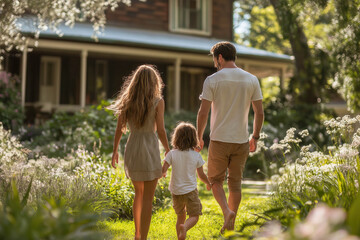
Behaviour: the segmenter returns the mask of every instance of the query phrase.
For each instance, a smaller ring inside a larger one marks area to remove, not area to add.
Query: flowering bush
[[[8,185],[12,179],[17,183],[20,194],[24,195],[27,190],[28,183],[32,181],[32,187],[29,193],[29,204],[35,205],[45,197],[50,198],[56,196],[62,198],[70,208],[77,208],[78,202],[90,201],[93,211],[115,210],[117,216],[131,218],[132,216],[132,204],[134,196],[134,190],[130,180],[126,178],[123,170],[120,165],[116,171],[110,167],[110,162],[103,159],[98,149],[94,147],[94,152],[87,151],[81,144],[78,149],[73,151],[63,158],[50,158],[23,148],[16,137],[14,137],[0,125],[0,183],[4,186]],[[154,201],[155,210],[161,207],[167,206],[171,197],[169,190],[167,189],[168,183],[166,180],[161,180],[156,189]],[[0,188],[0,199],[6,194],[2,190],[6,188]],[[32,154],[33,158],[29,158]]]
[[[274,151],[279,151],[283,153],[285,157],[285,164],[271,178],[274,188],[274,194],[276,201],[281,203],[286,202],[291,202],[293,206],[301,210],[306,209],[306,205],[311,205],[315,201],[324,202],[331,206],[342,207],[348,210],[357,195],[359,191],[359,178],[360,162],[359,158],[360,138],[360,129],[356,127],[360,124],[360,115],[353,119],[348,116],[330,120],[324,122],[328,133],[332,138],[334,145],[328,147],[327,152],[323,152],[318,149],[315,144],[300,146],[302,139],[308,137],[308,131],[306,130],[299,132],[297,137],[295,128],[289,129],[285,138],[278,143],[273,144],[270,148]],[[303,215],[306,216],[307,212],[306,210]]]
[[[0,71],[0,121],[6,129],[10,129],[17,130],[18,127],[20,127],[24,118],[23,110],[21,106],[21,98],[20,79],[16,76],[12,76],[11,74],[4,71]]]
[[[21,145],[16,137],[11,136],[10,132],[5,130],[0,123],[0,184],[4,186],[8,185],[12,179],[15,181],[21,194],[24,194],[30,181],[32,181],[32,187],[29,196],[29,204],[35,204],[45,196],[47,197],[60,196],[65,200],[69,206],[75,206],[79,200],[93,199],[93,202],[100,201],[104,198],[99,190],[89,184],[86,180],[75,175],[74,172],[75,167],[84,164],[91,155],[82,155],[78,154],[84,150],[79,149],[70,154],[64,159],[50,158],[43,156],[35,155],[34,158],[29,158],[31,151],[25,148]],[[0,197],[4,196],[4,188],[0,188]]]
[[[298,223],[287,231],[283,231],[283,226],[277,221],[273,221],[266,224],[256,235],[254,239],[261,240],[271,239],[282,240],[302,240],[306,239],[327,240],[360,240],[360,238],[356,236],[349,234],[347,230],[345,222],[346,220],[346,212],[341,208],[331,208],[325,205],[319,205],[310,212],[304,221]]]

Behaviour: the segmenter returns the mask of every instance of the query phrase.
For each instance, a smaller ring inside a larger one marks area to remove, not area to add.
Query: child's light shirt
[[[197,184],[196,169],[199,168],[205,164],[205,162],[199,153],[193,150],[182,151],[175,149],[173,149],[166,155],[165,160],[168,164],[172,166],[172,170],[170,183],[169,188],[172,194],[177,195],[182,195],[191,192],[197,188]]]

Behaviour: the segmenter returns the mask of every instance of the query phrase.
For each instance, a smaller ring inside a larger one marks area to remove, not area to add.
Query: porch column
[[[86,81],[87,75],[86,77],[87,67],[87,59],[88,51],[86,50],[82,50],[81,55],[81,73],[80,78],[81,76],[80,91],[80,104],[81,108],[84,108],[86,104]]]
[[[24,109],[25,105],[25,99],[26,83],[26,79],[27,61],[27,46],[26,44],[23,50],[22,58],[21,73],[21,105]]]
[[[286,69],[285,71],[285,67],[282,67],[280,70],[280,78],[279,76],[280,82],[280,92],[283,92],[284,90],[285,73]]]
[[[180,101],[181,95],[180,97],[181,91],[181,84],[180,80],[181,74],[181,58],[177,58],[175,62],[175,109],[174,107],[176,113],[180,111]]]

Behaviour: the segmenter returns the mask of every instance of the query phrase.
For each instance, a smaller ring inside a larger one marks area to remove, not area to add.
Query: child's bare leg
[[[143,202],[144,184],[144,182],[140,181],[132,181],[133,184],[135,189],[135,195],[133,205],[133,212],[135,227],[135,238],[133,239],[137,240],[140,239],[141,235],[140,233],[140,229],[141,215]]]
[[[150,225],[152,213],[152,204],[158,179],[156,179],[152,181],[145,181],[144,184],[144,190],[142,206],[141,221],[140,227],[141,237],[142,240],[146,240],[147,238],[148,233]]]
[[[186,219],[186,215],[185,211],[182,213],[177,215],[177,219],[176,228],[177,236],[179,236],[179,232],[180,234],[179,229],[180,225],[183,225],[184,224]]]
[[[185,222],[185,224],[180,224],[179,229],[178,239],[180,240],[184,240],[186,237],[186,232],[192,228],[198,221],[199,217],[198,215],[196,216],[189,216],[189,217]]]

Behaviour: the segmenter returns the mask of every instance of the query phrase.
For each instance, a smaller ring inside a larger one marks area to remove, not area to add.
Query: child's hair
[[[124,83],[116,99],[108,108],[109,109],[114,111],[115,116],[120,117],[123,124],[122,131],[126,131],[126,122],[131,118],[134,122],[135,126],[139,128],[143,126],[147,118],[150,109],[153,107],[154,99],[158,98],[162,98],[163,81],[158,71],[155,66],[149,65],[140,65],[133,73],[126,78]]]
[[[180,122],[175,129],[172,136],[171,143],[174,148],[182,151],[190,149],[194,149],[198,144],[198,142],[197,133],[195,128],[191,123],[181,122]]]

